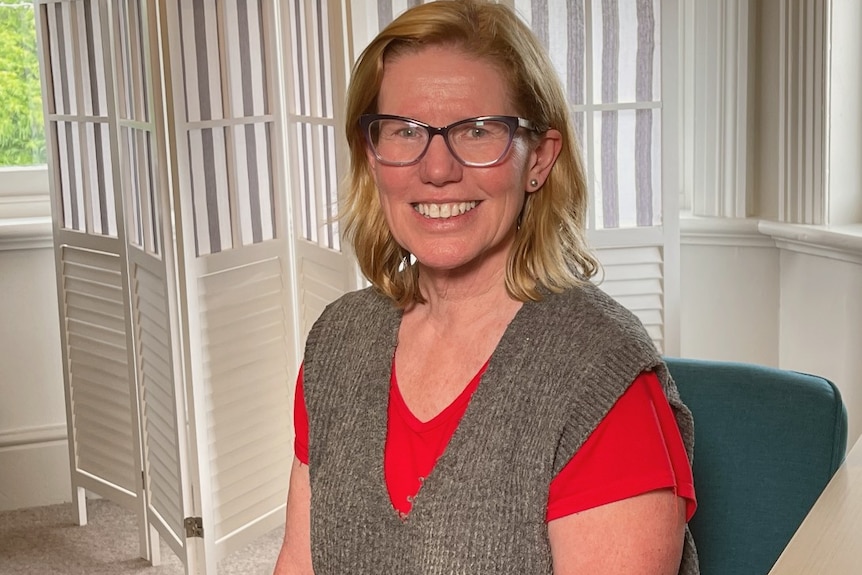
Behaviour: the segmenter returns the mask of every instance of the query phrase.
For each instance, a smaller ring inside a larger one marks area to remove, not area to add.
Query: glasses
[[[483,116],[461,120],[444,127],[435,127],[416,120],[400,116],[376,114],[365,114],[360,117],[360,124],[369,146],[380,163],[392,166],[407,166],[417,163],[426,153],[432,138],[439,134],[444,140],[451,154],[463,165],[473,167],[487,167],[498,163],[504,158],[510,148],[516,131],[520,128],[536,131],[533,123],[523,118],[511,116]]]

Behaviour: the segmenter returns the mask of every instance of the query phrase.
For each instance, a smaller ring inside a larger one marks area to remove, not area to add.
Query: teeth
[[[461,215],[471,210],[476,207],[477,203],[476,201],[442,204],[432,204],[422,203],[414,205],[414,209],[419,213],[427,218],[436,219],[445,219]]]

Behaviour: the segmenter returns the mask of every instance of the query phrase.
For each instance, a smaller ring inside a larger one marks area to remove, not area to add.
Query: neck
[[[476,319],[505,316],[511,318],[521,306],[521,302],[512,298],[505,287],[505,265],[487,269],[461,270],[431,270],[420,267],[420,288],[426,302],[409,309],[408,313],[414,314],[434,323],[451,326],[466,323],[475,324]]]

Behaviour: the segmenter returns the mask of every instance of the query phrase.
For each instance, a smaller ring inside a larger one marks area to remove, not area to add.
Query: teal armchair
[[[682,399],[692,411],[695,425],[695,440],[693,469],[698,508],[689,526],[699,553],[702,575],[766,575],[844,458],[847,440],[847,414],[838,389],[833,383],[821,377],[749,364],[673,358],[665,358],[670,373],[677,385]]]

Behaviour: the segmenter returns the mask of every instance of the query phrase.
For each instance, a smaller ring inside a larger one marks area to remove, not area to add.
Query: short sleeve
[[[294,404],[294,428],[295,434],[294,447],[295,455],[301,463],[308,465],[309,459],[308,446],[309,448],[309,433],[308,416],[304,399],[303,382],[303,368],[301,365],[297,377]]]
[[[672,488],[677,495],[686,499],[686,520],[690,519],[696,509],[696,502],[692,474],[682,438],[673,413],[658,378],[654,372],[645,372],[639,376],[619,399],[574,456],[552,481],[550,486],[547,519],[549,521],[605,504],[618,501],[657,489]]]

